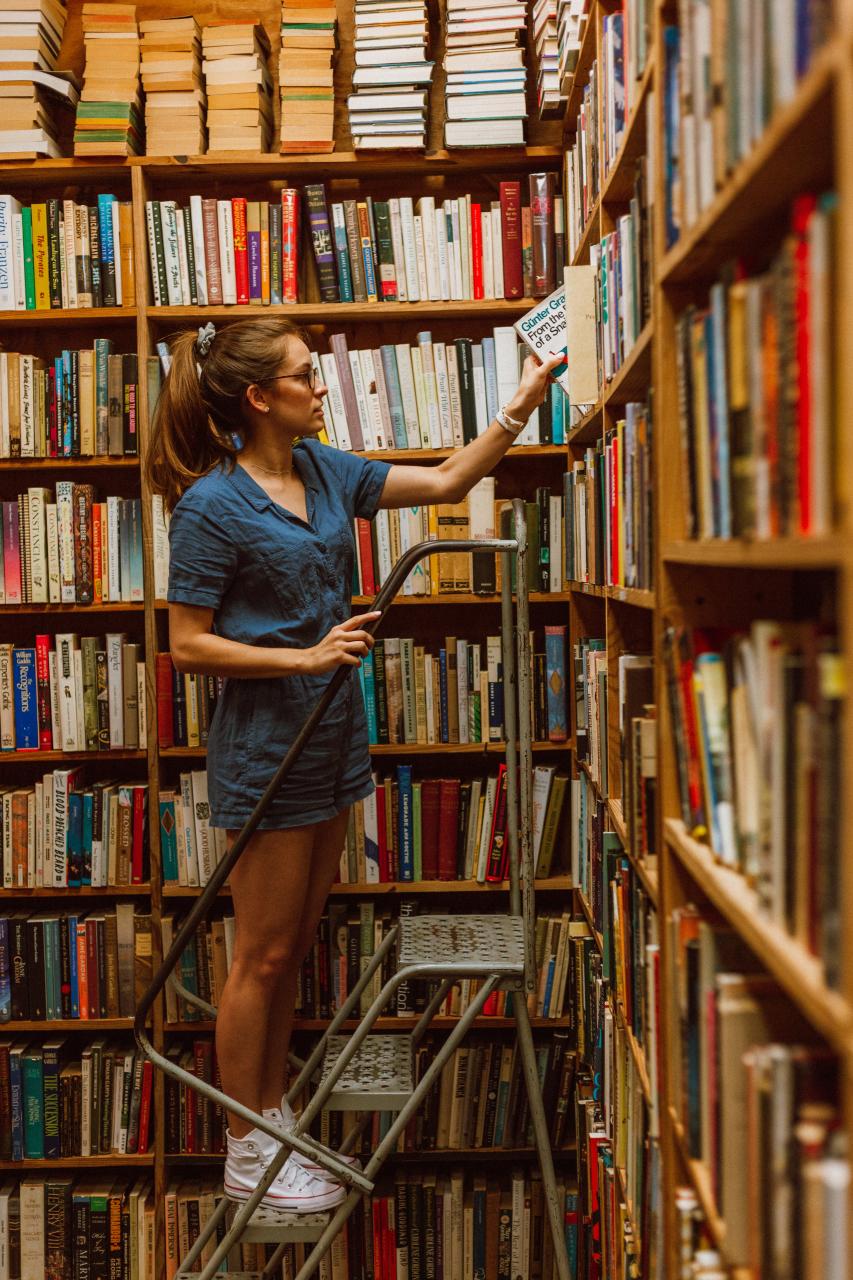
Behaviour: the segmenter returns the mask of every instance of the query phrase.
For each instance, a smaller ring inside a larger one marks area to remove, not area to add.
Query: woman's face
[[[263,383],[248,389],[249,403],[260,412],[253,415],[255,429],[279,436],[283,434],[295,437],[318,434],[324,425],[322,399],[329,391],[317,374],[316,380],[308,348],[301,340],[290,338],[281,341],[281,358],[276,375]]]

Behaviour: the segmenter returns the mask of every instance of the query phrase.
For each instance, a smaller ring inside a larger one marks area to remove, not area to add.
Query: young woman
[[[249,817],[287,748],[338,666],[357,667],[374,642],[364,626],[378,614],[350,616],[354,517],[371,519],[378,509],[458,502],[498,462],[545,395],[553,366],[528,358],[516,393],[482,435],[437,466],[395,466],[324,446],[316,438],[324,424],[322,401],[327,390],[315,373],[304,334],[286,318],[271,316],[181,334],[172,346],[172,367],[160,394],[147,464],[150,483],[170,512],[169,631],[172,660],[178,670],[228,677],[209,732],[207,763],[211,823],[226,830],[229,844]],[[285,1127],[294,1124],[284,1093],[297,980],[337,871],[350,806],[372,792],[366,720],[357,679],[347,680],[230,876],[236,927],[232,965],[216,1017],[216,1049],[224,1092]],[[303,1158],[292,1153],[264,1198],[270,1206],[309,1213],[342,1201],[345,1189]],[[227,1140],[225,1194],[246,1200],[278,1146],[275,1141],[232,1115]]]

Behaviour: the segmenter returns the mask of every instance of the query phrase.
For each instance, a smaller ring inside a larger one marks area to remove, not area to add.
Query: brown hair
[[[199,351],[197,330],[181,332],[171,343],[171,366],[158,397],[146,463],[148,482],[153,492],[163,495],[167,510],[171,511],[187,488],[219,462],[235,462],[237,451],[231,435],[243,425],[246,389],[253,383],[261,384],[275,375],[281,364],[281,338],[295,338],[308,342],[305,333],[296,323],[280,315],[239,320],[216,332],[204,353]]]

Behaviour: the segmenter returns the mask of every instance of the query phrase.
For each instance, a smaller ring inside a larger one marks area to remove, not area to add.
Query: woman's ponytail
[[[203,329],[181,332],[171,342],[171,368],[162,385],[154,414],[146,464],[148,482],[152,491],[163,496],[167,511],[171,511],[187,488],[217,464],[234,463],[238,451],[232,433],[244,431],[245,392],[248,386],[273,378],[279,371],[284,355],[281,340],[292,338],[306,341],[304,331],[284,316],[267,316],[238,321],[216,332],[210,324]]]

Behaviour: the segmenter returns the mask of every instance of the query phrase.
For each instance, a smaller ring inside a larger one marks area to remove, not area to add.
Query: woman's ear
[[[259,412],[268,412],[269,410],[262,388],[257,384],[249,384],[246,390],[246,396],[249,407]]]

